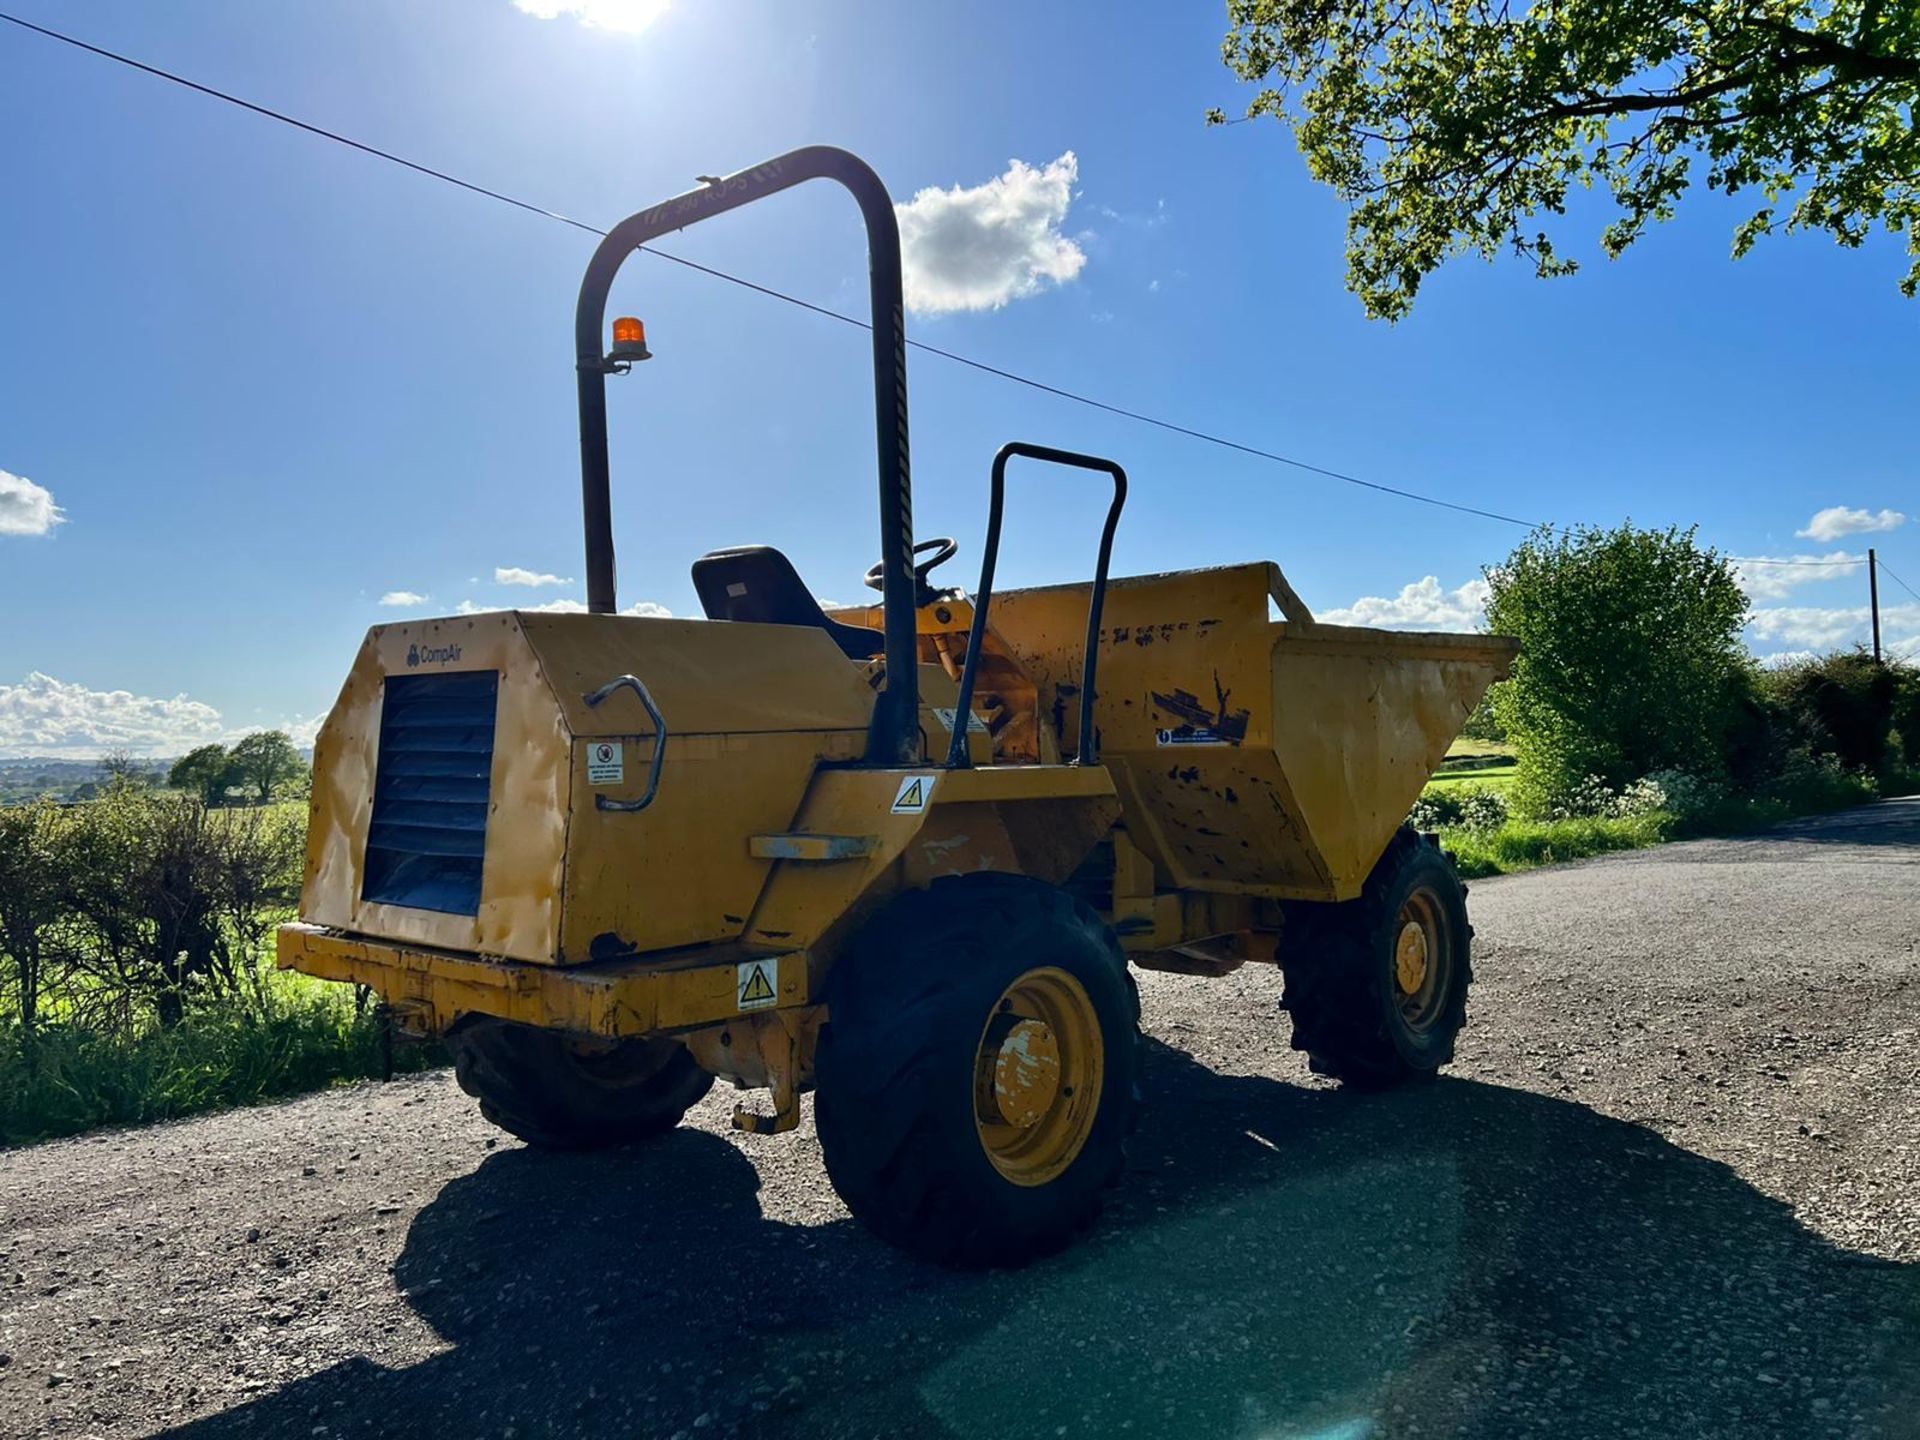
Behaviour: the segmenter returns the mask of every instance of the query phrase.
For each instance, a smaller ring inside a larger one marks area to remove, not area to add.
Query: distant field
[[[1492,790],[1505,789],[1513,783],[1516,773],[1515,764],[1509,762],[1473,768],[1444,768],[1433,776],[1429,783],[1433,787],[1471,786]]]
[[[1498,756],[1512,760],[1513,750],[1505,742],[1476,740],[1462,736],[1455,740],[1449,749],[1447,757],[1449,761],[1459,758]]]
[[[1435,786],[1474,785],[1493,790],[1503,789],[1511,784],[1515,773],[1515,758],[1510,747],[1500,742],[1481,741],[1462,737],[1453,742],[1440,769],[1430,783]]]

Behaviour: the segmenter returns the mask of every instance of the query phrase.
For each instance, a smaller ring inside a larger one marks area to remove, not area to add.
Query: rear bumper
[[[380,995],[407,1029],[426,1034],[441,1034],[463,1015],[479,1014],[579,1034],[611,1038],[688,1030],[807,1003],[811,986],[807,955],[704,951],[683,959],[651,957],[564,968],[488,960],[471,955],[382,942],[307,923],[289,923],[277,931],[277,966],[325,979],[367,985]]]

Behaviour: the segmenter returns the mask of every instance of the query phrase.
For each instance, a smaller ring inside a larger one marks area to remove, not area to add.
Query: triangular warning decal
[[[748,1010],[770,1006],[777,1003],[777,960],[742,962],[738,967],[738,983],[737,1009]]]
[[[891,808],[892,814],[919,814],[925,811],[930,800],[936,776],[930,775],[911,775],[902,780]]]

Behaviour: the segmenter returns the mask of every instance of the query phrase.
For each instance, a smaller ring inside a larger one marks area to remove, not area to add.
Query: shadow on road
[[[1150,1045],[1150,1118],[1136,1144],[1134,1172],[1091,1238],[1065,1256],[1016,1274],[948,1275],[891,1253],[851,1222],[795,1227],[762,1216],[755,1168],[726,1140],[684,1129],[649,1147],[590,1158],[504,1150],[446,1188],[415,1220],[395,1280],[451,1348],[402,1371],[349,1362],[173,1434],[196,1436],[345,1434],[658,1436],[745,1433],[808,1436],[1190,1435],[1259,1437],[1913,1434],[1920,1405],[1920,1283],[1915,1270],[1836,1250],[1726,1168],[1579,1105],[1456,1079],[1381,1099],[1212,1073],[1158,1043]]]

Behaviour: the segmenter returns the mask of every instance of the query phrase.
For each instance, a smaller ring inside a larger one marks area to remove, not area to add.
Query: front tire
[[[558,1032],[483,1016],[468,1016],[446,1034],[460,1088],[479,1100],[482,1113],[493,1124],[542,1149],[569,1150],[605,1148],[647,1139],[673,1129],[714,1082],[677,1041],[639,1038],[610,1042],[582,1041]]]
[[[1302,903],[1288,906],[1283,1007],[1292,1016],[1292,1048],[1308,1052],[1310,1069],[1357,1088],[1378,1089],[1433,1075],[1453,1058],[1457,1035],[1466,1023],[1466,1003],[1471,980],[1471,931],[1465,908],[1465,889],[1447,856],[1432,839],[1403,826],[1373,869],[1359,899],[1335,905]]]
[[[1114,936],[1090,909],[1055,887],[1022,876],[984,874],[946,879],[899,897],[867,924],[838,963],[829,984],[829,1016],[816,1055],[816,1120],[827,1171],[851,1212],[880,1237],[923,1258],[964,1266],[1015,1265],[1059,1249],[1091,1223],[1106,1188],[1117,1182],[1139,1106],[1138,996]]]

